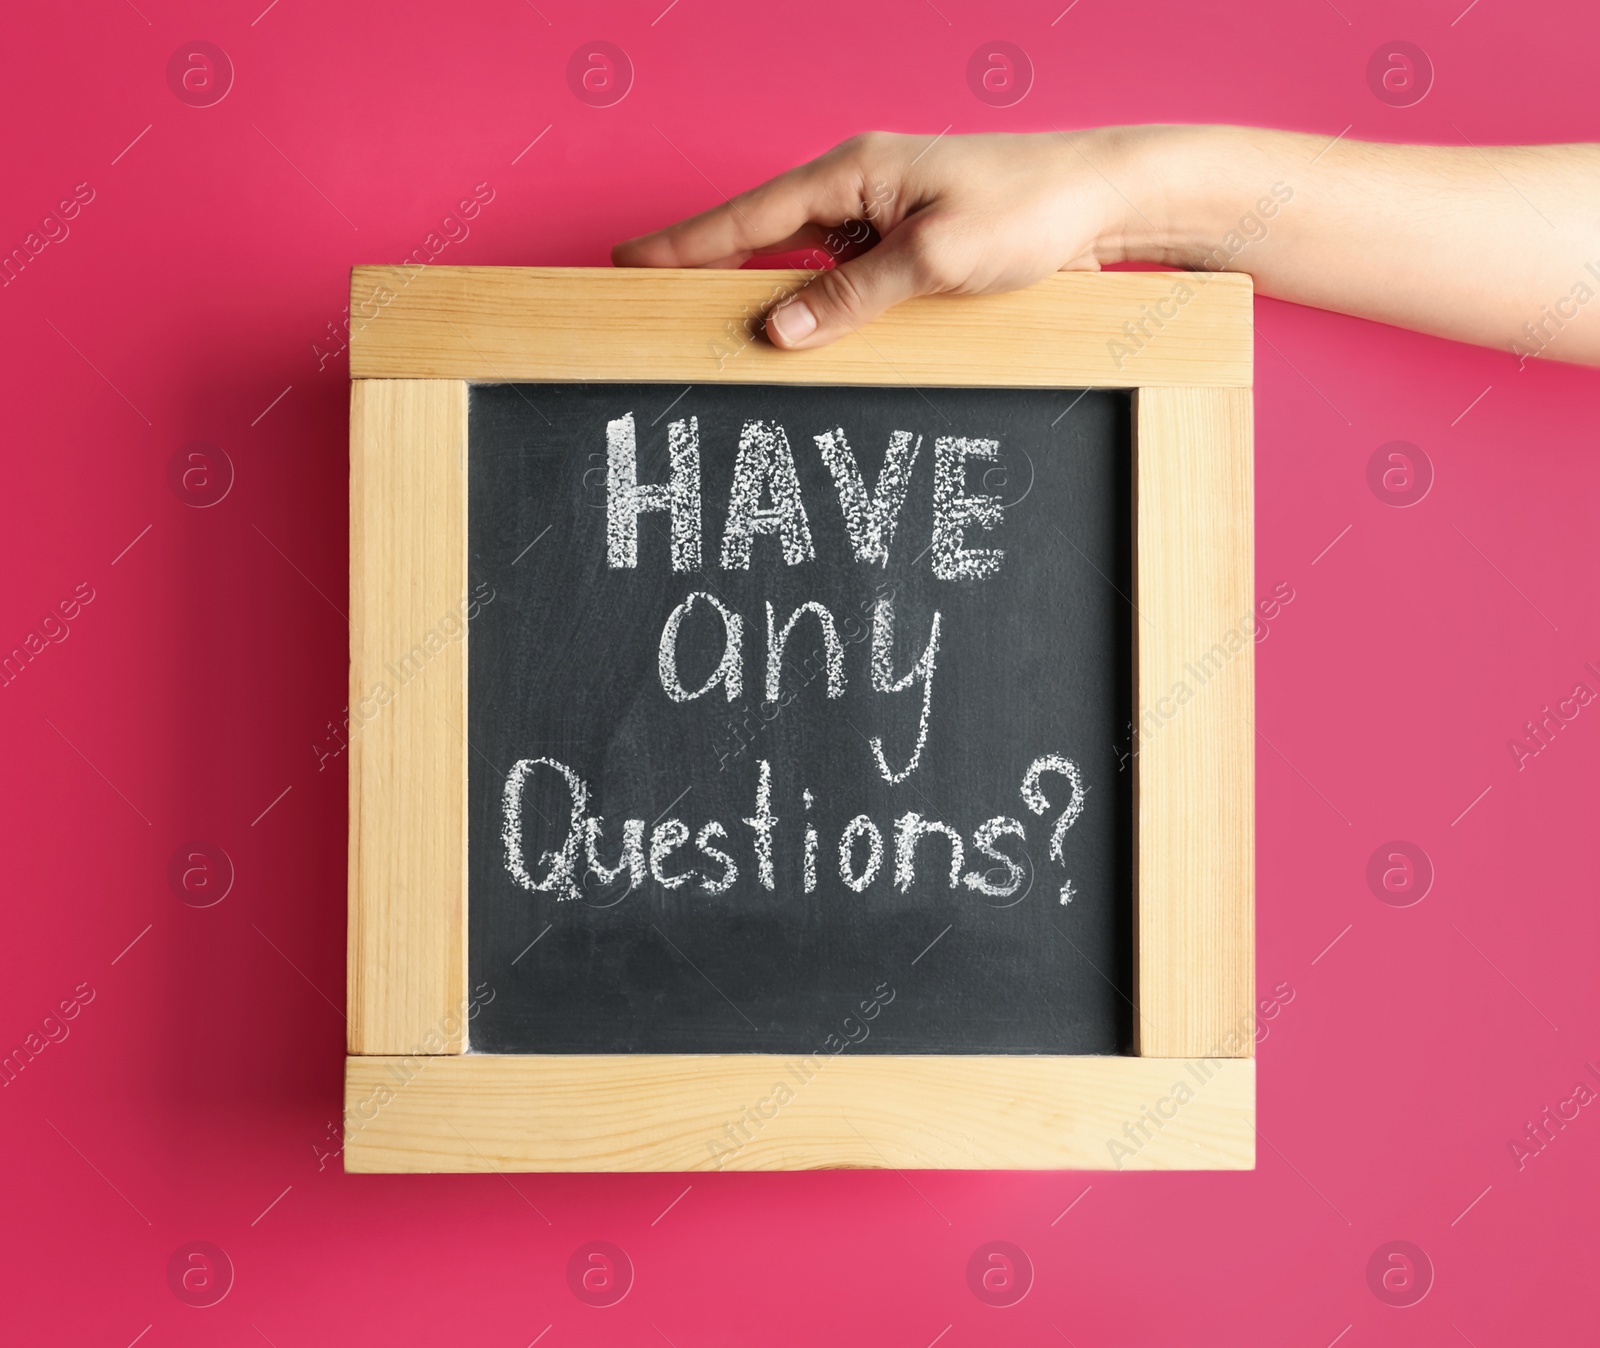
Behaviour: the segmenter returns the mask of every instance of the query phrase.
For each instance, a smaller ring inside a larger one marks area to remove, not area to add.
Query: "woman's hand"
[[[767,318],[767,335],[780,348],[824,346],[914,294],[997,292],[1026,286],[1051,272],[1132,260],[1251,274],[1260,293],[1506,350],[1513,355],[1600,363],[1600,148],[1591,144],[1508,147],[1390,145],[1238,127],[1128,127],[1069,133],[929,137],[867,134],[691,220],[616,246],[613,261],[624,266],[738,266],[752,255],[814,247],[845,222],[864,219],[878,232],[877,244],[817,276]]]
[[[821,246],[831,230],[851,221],[867,221],[881,238],[874,247],[818,275],[767,319],[767,334],[780,347],[800,349],[826,345],[911,296],[935,293],[979,294],[1017,289],[1060,269],[1091,270],[1122,256],[1128,206],[1099,165],[1105,162],[1115,176],[1161,128],[1061,134],[934,137],[871,133],[855,137],[813,160],[692,219],[618,245],[612,255],[620,266],[736,267],[753,255]]]

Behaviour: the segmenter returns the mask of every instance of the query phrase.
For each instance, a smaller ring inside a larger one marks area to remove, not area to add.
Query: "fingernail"
[[[794,300],[773,311],[768,317],[768,327],[775,331],[786,346],[798,343],[811,334],[817,327],[817,318],[803,300]]]

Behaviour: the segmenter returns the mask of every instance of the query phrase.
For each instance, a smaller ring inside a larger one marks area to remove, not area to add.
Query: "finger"
[[[695,267],[753,253],[786,240],[808,224],[835,224],[860,212],[859,171],[847,156],[832,154],[789,171],[702,214],[620,244],[613,249],[613,262],[620,266]]]
[[[755,249],[752,255],[765,256],[816,248],[824,243],[830,231],[821,225],[808,223],[785,238]]]
[[[753,257],[778,255],[809,250],[796,266],[818,271],[832,262],[841,262],[857,255],[878,237],[871,231],[865,232],[859,241],[853,241],[839,231],[826,229],[819,225],[806,225],[787,238],[754,250],[741,252],[699,264],[700,269],[738,269]]]
[[[751,250],[746,250],[699,264],[703,269],[731,269],[740,267],[753,257],[787,253],[809,248],[818,253],[817,265],[822,266],[820,246],[829,233],[820,226],[808,224],[786,238],[775,243]]]
[[[929,265],[923,232],[904,226],[858,257],[819,274],[793,297],[770,313],[765,328],[774,345],[791,350],[818,348],[860,328],[888,308],[912,296],[941,288]]]

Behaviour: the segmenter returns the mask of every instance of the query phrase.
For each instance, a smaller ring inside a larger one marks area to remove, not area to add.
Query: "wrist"
[[[1102,263],[1134,261],[1189,268],[1199,268],[1239,214],[1237,168],[1242,148],[1237,129],[1229,127],[1156,125],[1106,128],[1098,166],[1105,179],[1107,206],[1105,224],[1095,243],[1096,258]]]

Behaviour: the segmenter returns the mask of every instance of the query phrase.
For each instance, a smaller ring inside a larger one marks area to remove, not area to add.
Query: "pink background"
[[[317,1156],[340,1112],[345,941],[345,768],[314,753],[346,702],[346,361],[313,352],[341,322],[350,264],[403,257],[479,182],[495,197],[441,262],[601,264],[609,242],[711,203],[859,129],[1046,129],[1116,121],[1231,121],[1443,143],[1595,138],[1599,40],[1588,5],[1344,0],[1226,5],[1039,4],[913,0],[830,13],[683,0],[577,6],[561,0],[330,6],[295,0],[107,0],[9,14],[0,70],[5,136],[0,246],[11,250],[80,182],[95,198],[0,295],[6,378],[0,642],[9,651],[82,582],[96,598],[0,695],[6,860],[0,1038],[18,1044],[80,983],[95,992],[69,1029],[0,1093],[6,1340],[71,1344],[530,1344],[939,1343],[1520,1345],[1591,1332],[1576,1303],[1595,1266],[1600,1108],[1584,1109],[1520,1170],[1507,1144],[1599,1060],[1594,829],[1600,704],[1583,712],[1519,772],[1507,741],[1598,663],[1596,377],[1266,301],[1258,302],[1257,592],[1293,587],[1259,657],[1259,985],[1293,988],[1260,1047],[1260,1169],[1248,1174],[860,1173],[614,1177],[358,1177]],[[1412,908],[1381,904],[1364,879],[1368,855],[1391,838],[1417,843],[1437,869],[1431,892]],[[637,1281],[620,1305],[597,1310],[567,1290],[568,1256],[596,1238],[627,1250]],[[1420,104],[1388,107],[1366,85],[1368,54],[1396,37],[1421,45],[1438,73]],[[567,86],[568,55],[598,37],[630,54],[636,83],[615,107],[587,106]],[[998,38],[1030,54],[1035,86],[1012,108],[988,107],[966,85],[968,55]],[[195,838],[224,848],[238,873],[223,903],[194,909],[168,888],[168,858]],[[990,1239],[1020,1245],[1034,1268],[1028,1297],[1001,1310],[967,1290],[966,1260]],[[1393,509],[1367,487],[1368,456],[1396,438],[1422,447],[1436,480],[1419,505]],[[200,1310],[168,1290],[168,1258],[195,1239],[226,1250],[236,1281],[220,1305]],[[216,106],[187,106],[168,88],[168,56],[196,38],[228,52],[235,83]],[[1435,1270],[1427,1298],[1401,1310],[1368,1290],[1367,1260],[1393,1239],[1420,1245]],[[193,439],[225,450],[236,478],[221,504],[196,509],[168,484],[168,459]]]

